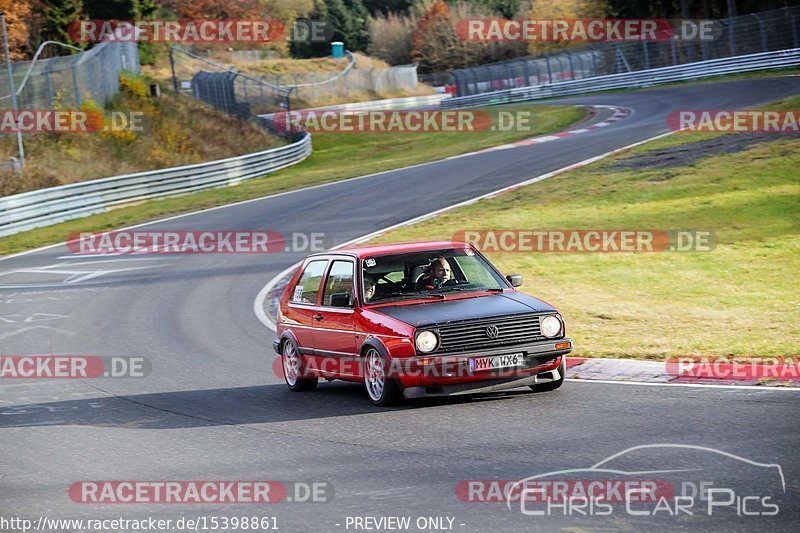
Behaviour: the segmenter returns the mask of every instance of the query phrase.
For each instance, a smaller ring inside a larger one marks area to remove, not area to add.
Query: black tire
[[[566,372],[566,357],[564,354],[558,368],[560,379],[546,383],[531,385],[528,387],[534,392],[545,392],[552,391],[561,387],[564,381]],[[550,372],[546,372],[545,374],[550,374]]]
[[[386,376],[386,370],[388,367],[388,361],[373,347],[368,347],[363,354],[363,370],[365,389],[370,400],[374,405],[384,407],[400,404],[404,397],[400,387],[394,378]]]
[[[283,371],[284,379],[289,389],[294,392],[313,391],[317,386],[318,382],[318,378],[302,378],[297,375],[302,374],[303,360],[295,343],[291,339],[286,339],[281,346],[281,362]],[[295,374],[292,379],[292,373],[288,370],[293,365],[287,360],[294,357],[295,363],[293,366]]]

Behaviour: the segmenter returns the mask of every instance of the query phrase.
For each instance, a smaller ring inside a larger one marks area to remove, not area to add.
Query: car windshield
[[[421,298],[444,299],[447,294],[493,290],[500,291],[508,287],[505,282],[483,258],[470,249],[443,249],[420,252],[365,257],[362,263],[362,293],[367,304],[406,299]]]

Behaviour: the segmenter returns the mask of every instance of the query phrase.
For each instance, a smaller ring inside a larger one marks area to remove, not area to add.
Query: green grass
[[[584,117],[584,110],[575,107],[530,106],[522,105],[502,111],[531,111],[530,131],[450,133],[329,133],[313,135],[314,151],[308,159],[290,168],[232,187],[210,190],[180,197],[151,201],[102,214],[25,232],[0,239],[0,255],[3,255],[62,241],[71,233],[85,231],[102,231],[168,216],[263,196],[279,192],[440,159],[563,129]]]
[[[655,359],[679,355],[762,357],[767,356],[798,356],[800,333],[800,201],[800,140],[787,138],[755,145],[740,153],[704,157],[691,166],[668,169],[608,170],[612,163],[639,153],[709,138],[708,134],[682,133],[663,138],[573,172],[470,205],[380,237],[378,242],[448,239],[459,229],[704,229],[713,231],[719,243],[712,252],[616,253],[488,253],[491,260],[505,273],[522,273],[526,281],[523,289],[556,305],[564,315],[576,346],[574,355],[590,357],[629,357]],[[791,98],[771,107],[798,109],[800,98]]]

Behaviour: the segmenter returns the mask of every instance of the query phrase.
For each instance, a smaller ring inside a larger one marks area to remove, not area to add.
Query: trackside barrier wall
[[[299,140],[291,144],[241,156],[185,166],[118,176],[48,188],[0,198],[0,237],[36,228],[104,212],[140,201],[190,193],[207,189],[231,186],[250,179],[257,178],[299,162],[311,154],[312,147],[310,134],[303,134]]]
[[[715,76],[763,70],[783,69],[800,66],[800,47],[791,49],[699,62],[669,67],[596,77],[550,84],[516,88],[484,93],[476,95],[451,98],[442,101],[440,105],[444,108],[459,108],[508,103],[581,94],[600,91],[646,87],[675,82],[694,80]]]

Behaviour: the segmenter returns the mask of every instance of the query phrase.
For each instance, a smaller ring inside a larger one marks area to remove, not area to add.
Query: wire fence
[[[556,53],[527,57],[452,71],[457,96],[466,96],[514,88],[536,86],[616,74],[627,73],[726,58],[794,48],[799,47],[800,31],[800,5],[716,21],[720,32],[714,40],[670,40],[647,42],[607,42],[566,49]]]
[[[171,46],[170,59],[175,91],[193,96],[221,110],[245,119],[284,110],[290,105],[296,107],[345,100],[359,95],[384,94],[402,90],[410,91],[417,88],[418,82],[416,65],[399,66],[388,68],[357,68],[353,56],[348,53],[350,61],[347,67],[337,73],[323,72],[312,73],[256,76],[238,70],[177,46]]]
[[[119,92],[119,75],[123,70],[138,73],[140,69],[139,58],[136,43],[120,42],[105,42],[97,45],[86,52],[31,61],[14,62],[12,68],[19,109],[79,108],[84,101],[89,98],[102,105]],[[2,69],[0,76],[0,109],[12,109],[10,84],[6,70]]]

